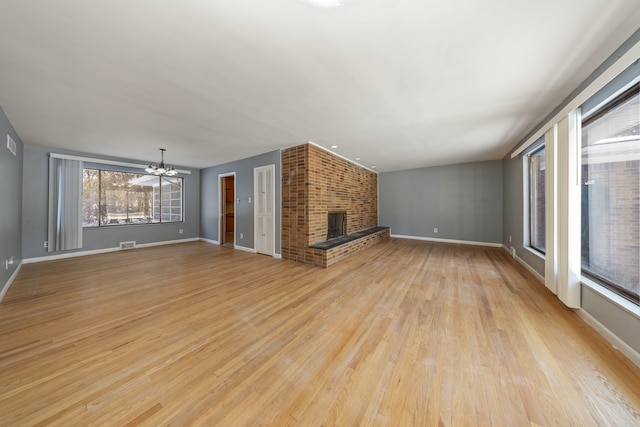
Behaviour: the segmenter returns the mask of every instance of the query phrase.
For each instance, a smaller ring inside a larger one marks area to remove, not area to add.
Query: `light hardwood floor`
[[[391,239],[326,270],[198,242],[173,245],[25,265],[0,306],[0,426],[55,425],[87,425],[322,426],[474,426],[640,426],[640,370],[623,357],[501,249]]]

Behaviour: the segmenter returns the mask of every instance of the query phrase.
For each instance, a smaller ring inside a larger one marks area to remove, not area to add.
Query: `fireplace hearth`
[[[329,212],[328,215],[327,240],[335,238],[340,237],[346,234],[346,212]]]

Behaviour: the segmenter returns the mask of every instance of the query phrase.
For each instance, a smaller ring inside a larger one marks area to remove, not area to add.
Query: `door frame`
[[[257,237],[258,239],[257,226],[258,222],[257,215],[257,201],[259,196],[258,194],[257,175],[258,171],[265,170],[271,170],[272,174],[272,179],[270,191],[272,192],[271,203],[271,210],[273,217],[271,233],[272,233],[271,246],[271,254],[266,254],[275,257],[275,242],[276,238],[275,233],[276,223],[275,198],[275,183],[276,179],[275,172],[275,163],[254,168],[254,249],[257,253]]]
[[[235,208],[237,197],[237,184],[236,171],[228,173],[220,174],[218,176],[218,201],[217,199],[218,207],[218,245],[224,245],[223,226],[223,217],[222,219],[223,211],[223,201],[224,195],[223,180],[224,178],[234,176],[234,190],[233,188],[234,196],[234,238],[233,245],[235,249],[236,243],[236,232],[237,228],[236,225],[237,217],[236,213],[237,209]]]

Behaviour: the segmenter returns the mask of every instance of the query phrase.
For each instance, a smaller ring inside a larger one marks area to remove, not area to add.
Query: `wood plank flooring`
[[[321,426],[640,426],[640,372],[501,249],[393,239],[358,254],[326,270],[199,242],[126,251],[25,265],[0,306],[0,426],[58,425]]]

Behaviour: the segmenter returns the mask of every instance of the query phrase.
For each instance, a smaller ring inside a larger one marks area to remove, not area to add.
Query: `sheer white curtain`
[[[580,308],[581,290],[581,178],[580,170],[581,153],[581,134],[580,129],[581,111],[577,109],[572,111],[557,124],[557,215],[557,255],[558,275],[557,282],[558,298],[568,306],[574,308]]]
[[[546,166],[545,173],[545,286],[552,292],[557,295],[558,291],[557,285],[558,275],[558,251],[557,208],[558,204],[557,197],[557,181],[558,177],[557,168],[557,127],[555,125],[546,132],[544,137],[545,143],[545,162]]]
[[[546,168],[545,175],[546,231],[545,284],[567,307],[580,308],[581,248],[581,198],[580,159],[580,109],[572,111],[545,133]]]
[[[49,214],[48,237],[48,252],[82,248],[82,175],[83,165],[81,161],[58,158],[50,155],[49,164]]]

